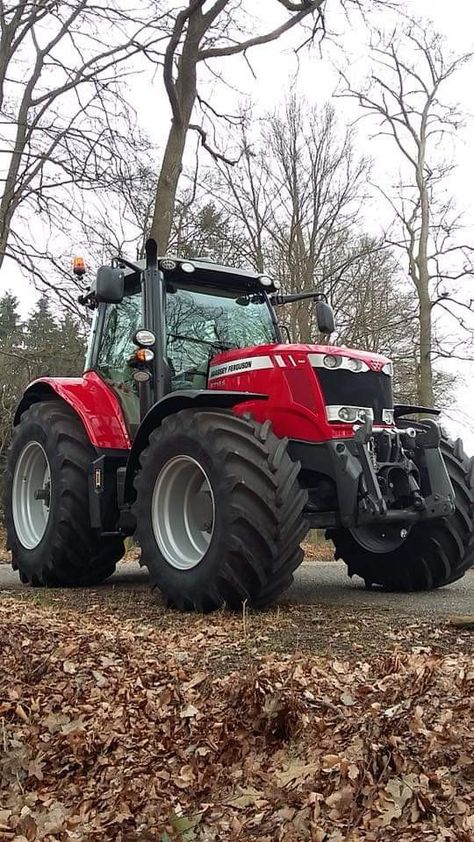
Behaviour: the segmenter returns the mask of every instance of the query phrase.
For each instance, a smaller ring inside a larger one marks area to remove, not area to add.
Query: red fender
[[[31,404],[51,396],[51,392],[55,393],[70,406],[80,417],[92,445],[98,448],[130,449],[131,442],[120,403],[115,393],[96,372],[90,371],[78,378],[63,378],[43,377],[32,382],[27,388],[17,409],[14,423],[17,424],[21,415]]]

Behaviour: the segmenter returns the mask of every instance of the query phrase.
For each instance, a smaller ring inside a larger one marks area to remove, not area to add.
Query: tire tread
[[[12,566],[19,571],[21,580],[37,587],[44,586],[55,587],[60,586],[73,587],[99,584],[114,572],[116,562],[124,553],[122,538],[102,538],[99,533],[90,527],[89,515],[88,468],[95,454],[77,415],[64,403],[52,400],[34,404],[22,414],[19,425],[15,429],[7,460],[7,484],[5,506],[8,546],[12,551]],[[24,435],[29,425],[35,425],[48,432],[54,443],[60,471],[58,504],[54,516],[56,523],[48,548],[42,552],[40,563],[34,570],[28,569],[27,556],[16,536],[10,500],[14,466],[15,443],[19,435]]]
[[[272,431],[270,422],[258,423],[249,416],[243,417],[226,410],[185,409],[165,419],[161,427],[153,432],[140,458],[141,470],[135,479],[136,499],[134,510],[137,523],[137,538],[142,548],[142,563],[147,564],[152,584],[166,594],[169,603],[181,609],[212,610],[224,604],[236,609],[245,601],[256,607],[265,607],[290,585],[295,568],[302,562],[303,553],[299,545],[308,528],[303,516],[306,494],[300,487],[298,480],[299,466],[290,459],[287,450],[287,440],[278,438]],[[153,557],[160,552],[152,535],[148,501],[153,462],[159,449],[165,446],[166,438],[178,432],[191,436],[214,452],[233,493],[231,497],[228,545],[222,548],[222,565],[216,577],[208,582],[207,589],[195,592],[173,586],[160,565],[153,563]]]

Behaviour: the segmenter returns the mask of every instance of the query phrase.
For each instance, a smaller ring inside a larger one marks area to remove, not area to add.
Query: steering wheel
[[[184,388],[195,388],[195,385],[193,381],[196,376],[200,376],[207,380],[207,370],[205,371],[201,370],[198,366],[192,366],[192,367],[184,369],[177,373],[171,378],[174,385]]]

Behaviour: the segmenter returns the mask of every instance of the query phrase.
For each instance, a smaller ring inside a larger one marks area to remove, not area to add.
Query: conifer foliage
[[[53,310],[46,296],[42,296],[26,318],[22,319],[19,310],[19,302],[15,295],[7,291],[0,298],[0,476],[3,475],[6,452],[10,440],[13,417],[16,406],[26,385],[36,377],[52,374],[59,376],[76,375],[80,374],[83,368],[85,348],[84,327],[69,314],[59,317]]]

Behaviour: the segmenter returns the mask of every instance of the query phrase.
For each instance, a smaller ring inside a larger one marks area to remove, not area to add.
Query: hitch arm
[[[387,510],[387,506],[382,494],[378,480],[368,452],[367,444],[372,434],[373,424],[371,417],[367,417],[363,425],[356,430],[355,435],[355,441],[358,455],[363,471],[363,475],[367,488],[368,505],[373,514],[385,514]]]

